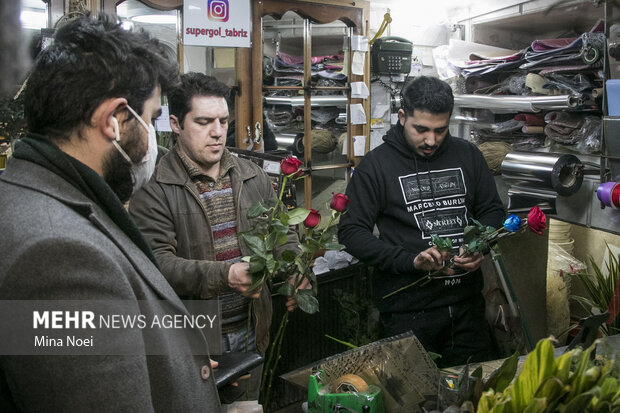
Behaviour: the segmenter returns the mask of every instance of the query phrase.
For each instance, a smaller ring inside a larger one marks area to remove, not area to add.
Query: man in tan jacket
[[[226,98],[230,88],[213,78],[199,73],[189,73],[181,76],[182,86],[168,94],[171,126],[178,138],[175,146],[159,163],[153,178],[131,201],[130,210],[140,229],[149,242],[164,274],[179,296],[186,299],[220,298],[222,311],[222,352],[244,352],[249,315],[251,321],[249,348],[263,355],[269,343],[269,331],[272,315],[270,292],[265,288],[251,296],[244,295],[251,283],[248,263],[240,261],[242,257],[251,254],[237,235],[251,227],[245,213],[256,200],[265,203],[276,196],[270,179],[260,167],[250,161],[233,156],[225,147],[229,113]],[[260,385],[260,366],[247,382],[247,386],[241,385],[231,395],[221,392],[222,403],[232,402],[248,390],[250,399],[257,399]],[[287,243],[281,249],[297,250],[297,235],[290,230]],[[292,299],[286,303],[290,310],[295,304]],[[250,300],[254,300],[250,316]]]

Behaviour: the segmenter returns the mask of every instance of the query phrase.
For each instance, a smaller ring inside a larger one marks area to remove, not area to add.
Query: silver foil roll
[[[522,112],[530,112],[535,113],[544,110],[562,110],[577,107],[579,100],[579,96],[567,95],[539,96],[527,96],[505,95],[499,96],[477,95],[460,95],[456,94],[454,97],[454,106],[461,107],[487,109],[496,113],[504,113],[517,111]]]
[[[328,106],[345,106],[348,102],[348,98],[344,95],[325,95],[320,96],[311,96],[311,107]],[[280,105],[303,106],[305,101],[303,96],[264,96],[264,104],[275,105]]]
[[[501,166],[502,176],[506,181],[517,181],[523,186],[530,186],[534,188],[546,189],[550,189],[554,191],[559,195],[566,196],[572,195],[578,191],[583,181],[583,164],[576,156],[568,154],[559,155],[535,153],[513,152],[505,156]]]

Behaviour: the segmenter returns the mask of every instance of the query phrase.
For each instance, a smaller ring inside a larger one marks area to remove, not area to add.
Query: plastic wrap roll
[[[522,112],[530,112],[535,113],[544,110],[562,110],[576,107],[579,102],[579,97],[570,95],[536,96],[526,96],[506,95],[498,96],[476,95],[454,95],[454,104],[458,107],[462,107],[488,109],[496,113],[504,113],[517,111]]]
[[[577,192],[581,186],[583,179],[583,165],[577,157],[569,154],[559,155],[542,154],[518,152],[512,152],[505,157],[502,163],[502,176],[505,180],[522,182],[522,184],[531,185],[538,188],[551,189],[559,195],[568,196]]]

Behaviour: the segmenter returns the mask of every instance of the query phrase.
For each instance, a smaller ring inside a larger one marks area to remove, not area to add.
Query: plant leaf
[[[289,225],[296,225],[303,222],[306,219],[310,212],[311,211],[303,208],[296,208],[288,212],[289,219],[288,224]]]
[[[306,313],[311,314],[316,313],[319,309],[319,303],[315,296],[312,294],[311,290],[298,290],[296,297],[295,295],[297,305],[300,309]]]
[[[346,248],[345,247],[345,246],[341,244],[337,243],[326,243],[323,245],[325,249],[329,250],[333,250],[340,251]]]
[[[480,232],[479,228],[476,226],[472,226],[470,225],[465,227],[464,232],[464,238],[466,242],[467,242],[475,238]]]
[[[264,206],[260,201],[256,201],[258,202],[253,203],[246,213],[248,219],[252,219],[257,217],[269,211],[269,209]]]
[[[514,403],[514,408],[519,412],[523,411],[533,398],[538,388],[544,380],[551,376],[553,372],[554,362],[554,356],[553,347],[550,340],[546,339],[538,342],[535,350],[528,355],[526,359],[521,372],[512,385],[507,390]]]
[[[255,255],[251,257],[249,264],[249,272],[252,274],[262,273],[265,268],[266,262],[264,258],[257,255]]]
[[[294,251],[288,250],[286,250],[282,252],[282,259],[287,262],[293,262],[295,259],[297,255]]]
[[[493,372],[485,384],[484,390],[492,389],[496,392],[503,392],[513,379],[516,373],[518,365],[518,353],[515,352],[513,355],[506,359],[498,369]]]
[[[294,288],[290,283],[286,282],[285,282],[278,288],[277,292],[282,295],[286,297],[292,296],[295,293]]]
[[[242,234],[241,236],[249,249],[255,254],[264,256],[266,251],[265,249],[265,245],[263,241],[260,237],[254,235],[248,234]]]
[[[272,232],[267,235],[267,236],[265,240],[265,249],[268,251],[272,251],[275,247],[278,240],[278,233],[276,232]]]

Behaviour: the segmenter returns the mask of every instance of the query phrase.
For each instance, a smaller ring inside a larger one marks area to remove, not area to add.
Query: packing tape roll
[[[614,209],[620,209],[620,183],[612,182],[607,182],[599,185],[597,189],[597,198],[606,206],[611,207]]]
[[[502,177],[506,180],[524,182],[540,188],[551,189],[559,195],[568,196],[577,192],[580,188],[583,181],[583,165],[577,157],[569,154],[559,155],[519,152],[512,152],[505,157],[502,163]]]

